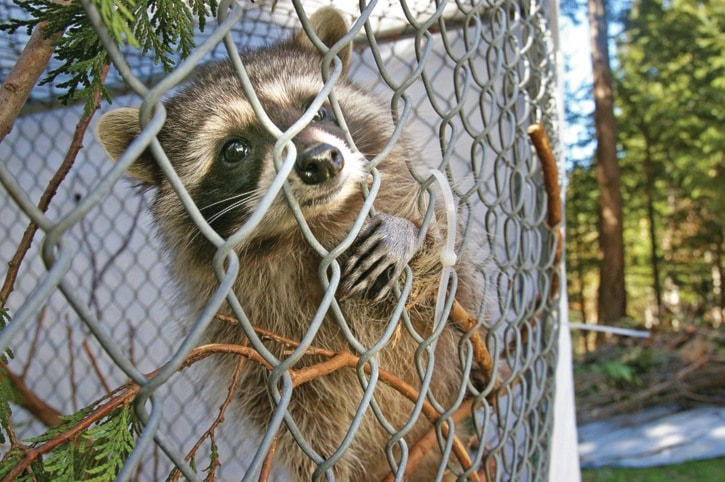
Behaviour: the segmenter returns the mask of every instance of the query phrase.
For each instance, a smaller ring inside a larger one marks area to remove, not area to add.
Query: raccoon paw
[[[376,301],[383,299],[395,285],[409,261],[414,257],[418,234],[418,228],[411,222],[405,219],[383,214],[378,214],[364,227],[352,247],[353,253],[344,264],[340,291],[342,300],[355,296],[361,296]]]

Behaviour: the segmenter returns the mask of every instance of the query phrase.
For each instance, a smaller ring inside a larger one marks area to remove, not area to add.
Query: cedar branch
[[[9,482],[13,480],[23,473],[38,458],[64,443],[69,442],[73,440],[87,430],[90,426],[106,417],[116,409],[121,406],[132,401],[134,396],[138,393],[140,386],[133,384],[128,386],[121,394],[112,398],[107,402],[100,406],[77,424],[59,435],[36,447],[24,449],[24,458],[3,478],[2,482]]]
[[[122,405],[131,403],[140,389],[138,384],[130,382],[116,389],[106,401],[77,424],[55,437],[35,447],[24,449],[24,457],[1,482],[9,482],[27,470],[35,460],[62,444],[73,440],[95,423],[100,421]],[[360,362],[360,358],[348,352],[334,352],[314,347],[311,352],[317,355],[328,356],[331,360],[290,372],[295,386],[327,374],[337,369],[345,367],[355,368]],[[273,369],[256,350],[247,346],[224,344],[217,343],[200,346],[191,351],[178,370],[182,370],[195,363],[214,354],[235,354],[256,362],[268,369]],[[387,370],[379,369],[380,380],[394,388],[410,400],[416,402],[420,395],[419,391]],[[464,446],[458,438],[454,437],[453,451],[464,469],[471,467],[472,463]],[[427,399],[422,406],[424,415],[434,424],[441,416]],[[231,400],[234,389],[233,385],[229,390],[229,395],[220,409],[220,414],[209,430],[210,432],[223,421],[223,414]],[[264,336],[276,339],[290,346],[298,343],[263,330],[256,330]],[[370,365],[366,363],[365,370],[370,374]],[[159,369],[146,376],[153,378]],[[478,480],[477,474],[473,473],[470,479]],[[229,317],[216,316],[229,322]],[[231,384],[236,385],[238,373]],[[267,458],[271,460],[273,448]],[[240,371],[241,361],[236,370]]]
[[[115,410],[122,406],[132,402],[141,387],[137,383],[129,382],[115,390],[108,400],[90,413],[77,424],[53,438],[35,447],[25,449],[23,458],[0,482],[9,482],[13,480],[30,467],[33,462],[43,455],[66,442],[70,442],[85,431],[92,425],[102,420]],[[236,354],[255,361],[270,369],[272,369],[255,350],[244,346],[224,344],[210,344],[198,347],[191,351],[179,369],[180,371],[203,359],[217,353]],[[159,369],[147,375],[148,378],[152,378],[161,370]]]

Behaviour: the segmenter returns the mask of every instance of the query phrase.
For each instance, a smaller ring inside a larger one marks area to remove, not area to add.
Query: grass
[[[582,482],[725,482],[725,458],[717,458],[689,462],[673,465],[638,469],[624,468],[613,468],[609,467],[598,469],[586,469],[582,471]]]

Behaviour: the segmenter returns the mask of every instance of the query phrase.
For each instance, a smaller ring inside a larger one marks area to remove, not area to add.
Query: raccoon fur
[[[224,238],[231,236],[247,221],[276,176],[272,152],[277,139],[260,124],[229,61],[202,65],[194,77],[165,103],[167,118],[157,138],[179,177],[209,224]],[[370,219],[351,247],[341,255],[342,277],[336,295],[349,330],[366,349],[374,346],[388,326],[397,300],[391,289],[406,277],[401,275],[407,265],[412,269],[414,293],[406,302],[410,326],[423,338],[432,335],[436,296],[417,296],[437,289],[441,271],[440,255],[446,233],[441,206],[419,243],[427,196],[410,171],[423,168],[420,155],[405,131],[377,167],[383,181],[373,204],[378,214]],[[349,145],[328,101],[293,141],[297,151],[295,166],[287,181],[314,236],[328,251],[338,246],[349,233],[364,203],[363,186],[372,182],[367,163],[387,145],[395,128],[389,109],[376,95],[366,92],[342,76],[333,88],[357,150]],[[304,337],[325,293],[319,275],[321,257],[305,238],[282,192],[256,228],[235,248],[241,267],[233,288],[252,324],[296,341]],[[171,275],[191,315],[201,312],[219,285],[212,263],[216,249],[198,230],[151,154],[147,152],[130,167],[129,174],[154,194],[150,208],[169,259]],[[323,86],[321,67],[323,56],[302,31],[286,41],[241,55],[253,87],[270,119],[283,131],[300,118]],[[322,460],[332,456],[344,440],[364,392],[355,369],[342,369],[293,388],[288,411],[302,435]],[[349,447],[331,469],[337,481],[378,481],[391,470],[385,450],[391,435],[368,407]],[[447,411],[469,381],[460,363],[459,350],[464,335],[449,322],[437,338],[430,396]],[[236,403],[243,416],[260,435],[265,432],[275,407],[268,390],[268,369],[247,361],[239,379]],[[428,358],[404,322],[398,320],[397,335],[373,356],[380,366],[418,389],[422,385],[415,358],[424,369]],[[117,159],[140,132],[138,109],[122,108],[106,113],[97,126],[97,136],[113,159]],[[300,482],[324,477],[314,459],[303,453],[284,423],[278,435],[275,464],[283,464]],[[387,421],[397,430],[408,424],[414,404],[385,383],[377,382],[374,399]],[[334,46],[349,28],[339,12],[327,7],[313,15],[310,22],[326,46]],[[326,350],[358,352],[346,337],[330,309],[311,343]],[[471,311],[477,309],[482,290],[463,254],[458,260],[456,299]],[[243,343],[246,337],[241,328],[215,319],[205,334],[203,342]],[[230,381],[236,359],[217,357],[210,371],[218,380]],[[433,426],[421,415],[404,437],[409,448]],[[416,480],[432,480],[436,469],[423,465],[417,471]],[[338,54],[346,71],[351,58],[350,44]],[[304,355],[294,369],[322,361],[319,357]],[[266,346],[282,359],[285,355],[282,348],[271,342]],[[233,314],[227,305],[221,312]],[[399,448],[391,451],[399,459]]]

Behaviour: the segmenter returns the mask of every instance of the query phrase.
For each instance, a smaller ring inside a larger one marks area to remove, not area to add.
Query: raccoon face
[[[216,231],[225,237],[234,233],[252,213],[277,176],[273,161],[276,139],[257,122],[250,104],[242,101],[237,101],[207,117],[194,132],[188,132],[188,144],[196,146],[180,152],[178,159],[183,159],[176,167],[201,212]],[[342,207],[346,200],[360,193],[360,183],[366,180],[365,157],[347,145],[344,132],[337,123],[330,105],[325,104],[315,114],[312,122],[293,139],[296,155],[293,170],[287,179],[293,195],[308,222]],[[285,93],[288,102],[282,104],[266,95],[262,85],[257,91],[261,102],[270,118],[280,129],[285,130],[303,114],[317,91],[307,83],[303,93],[275,90],[275,97]],[[266,222],[258,228],[257,234],[270,236],[287,230],[296,223],[289,208],[288,202],[281,193],[266,214]],[[165,140],[171,146],[181,140]],[[285,153],[281,154],[279,161],[284,161]]]
[[[276,140],[259,122],[243,92],[231,63],[223,62],[202,67],[191,82],[165,103],[167,120],[157,137],[179,176],[207,221],[224,237],[231,235],[247,220],[277,175],[272,158]],[[367,177],[364,156],[349,146],[330,105],[325,103],[316,113],[312,121],[293,140],[297,152],[294,168],[288,179],[293,194],[308,221],[322,214],[328,215],[334,206],[342,210],[346,200],[360,192],[360,185]],[[323,86],[320,73],[322,56],[302,32],[288,41],[254,52],[245,53],[242,58],[258,97],[267,114],[277,127],[284,131],[302,116]],[[97,125],[96,134],[112,158],[117,159],[140,132],[138,108],[123,108],[106,113]],[[135,162],[128,172],[145,187],[157,187],[157,216],[185,216],[168,183],[151,155],[147,153]],[[378,111],[369,107],[370,101],[360,100],[362,93],[342,78],[335,87],[346,121],[354,131],[365,132],[354,125],[368,123],[378,117]],[[347,31],[347,23],[336,10],[324,9],[312,16],[311,21],[319,37],[329,46],[335,45]],[[260,228],[259,236],[271,236],[289,229],[295,222],[284,196],[280,194],[273,204]],[[347,71],[351,49],[349,45],[339,54]]]

